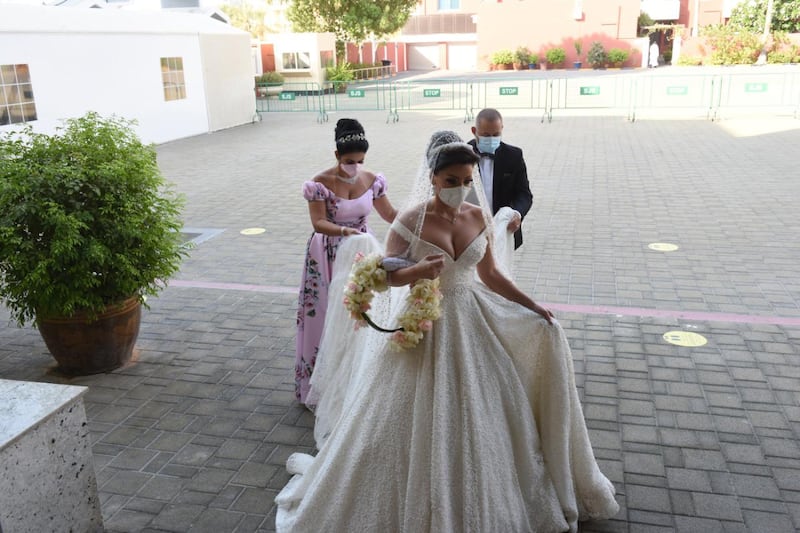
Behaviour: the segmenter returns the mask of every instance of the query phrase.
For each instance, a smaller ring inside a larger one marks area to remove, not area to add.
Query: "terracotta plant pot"
[[[79,313],[69,318],[41,319],[38,328],[50,352],[59,364],[59,369],[66,374],[73,375],[95,374],[112,370],[129,362],[139,330],[141,318],[141,304],[138,298],[132,297],[118,304],[110,306],[92,322],[88,322],[85,314]]]

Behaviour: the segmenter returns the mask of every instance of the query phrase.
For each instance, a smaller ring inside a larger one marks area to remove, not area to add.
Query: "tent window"
[[[165,101],[186,99],[186,94],[183,65],[182,57],[165,57],[161,59],[161,68],[164,97]]]
[[[11,64],[9,65],[0,65],[0,125],[19,123],[24,123],[37,120],[37,116],[29,68],[27,64]]]

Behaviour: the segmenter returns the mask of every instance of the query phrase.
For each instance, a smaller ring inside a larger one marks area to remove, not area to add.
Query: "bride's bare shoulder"
[[[478,222],[482,225],[484,225],[483,211],[479,206],[469,203],[464,203],[462,209],[462,213],[467,215],[468,219]]]

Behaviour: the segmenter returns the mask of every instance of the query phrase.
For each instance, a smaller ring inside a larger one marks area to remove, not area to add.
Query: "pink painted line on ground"
[[[664,318],[678,318],[691,321],[708,321],[757,324],[767,324],[793,326],[800,326],[800,317],[767,316],[695,311],[665,310],[645,308],[586,305],[556,304],[546,304],[550,309],[566,312],[572,312],[584,314],[596,314],[609,315],[613,314],[627,316],[642,316]]]
[[[800,317],[767,316],[695,311],[665,310],[659,309],[632,307],[622,307],[598,305],[549,304],[545,303],[545,306],[555,311],[570,312],[585,314],[635,316],[665,318],[677,318],[690,321],[741,323],[754,324],[768,324],[788,326],[800,326]],[[173,280],[168,283],[176,287],[243,291],[267,293],[297,294],[299,289],[291,287],[232,283],[182,280]]]
[[[219,282],[193,281],[183,280],[172,280],[168,284],[175,287],[190,288],[194,288],[243,291],[269,293],[294,294],[298,294],[298,289],[290,287],[233,283]]]

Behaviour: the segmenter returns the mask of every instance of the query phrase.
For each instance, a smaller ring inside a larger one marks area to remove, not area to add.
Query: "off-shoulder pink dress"
[[[300,288],[297,321],[295,376],[295,391],[298,401],[305,403],[323,329],[328,300],[328,290],[337,250],[342,238],[338,236],[330,236],[314,232],[308,241],[304,269]],[[372,186],[357,198],[349,199],[338,197],[321,183],[307,180],[303,185],[303,196],[308,202],[323,201],[326,205],[327,220],[339,225],[357,229],[361,232],[368,232],[367,219],[373,208],[373,201],[384,196],[387,190],[386,178],[381,174],[377,174]]]

